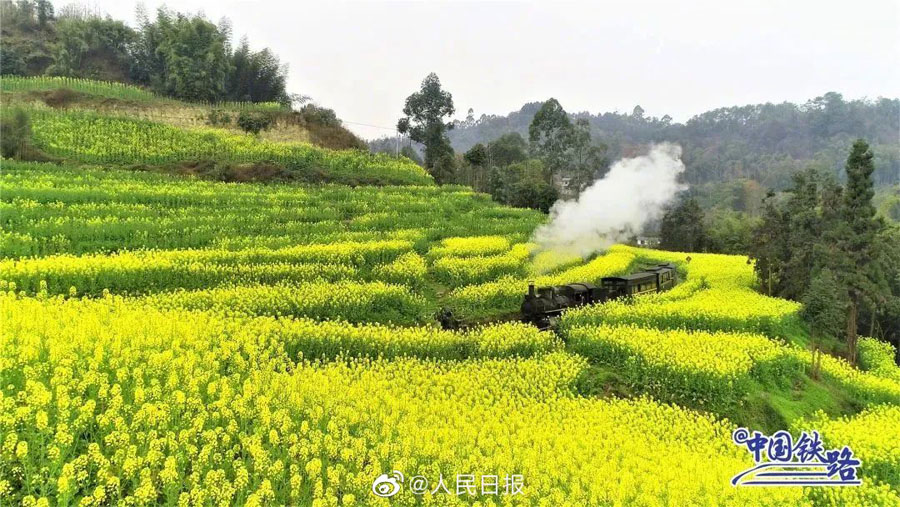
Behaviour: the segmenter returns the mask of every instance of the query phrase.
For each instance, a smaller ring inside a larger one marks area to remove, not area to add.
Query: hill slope
[[[66,111],[93,111],[104,115],[125,116],[183,127],[214,127],[242,133],[239,122],[242,113],[254,117],[261,117],[271,122],[269,126],[260,132],[260,138],[269,141],[304,142],[331,149],[365,149],[365,143],[344,127],[331,110],[308,104],[296,111],[274,102],[231,102],[209,103],[186,102],[158,95],[140,87],[122,83],[50,76],[32,77],[4,76],[0,84],[4,105],[20,105],[31,108],[50,108]]]
[[[611,113],[593,114],[585,112],[570,114],[574,118],[586,119],[590,123],[593,138],[610,146],[607,156],[610,160],[634,155],[650,143],[672,141],[682,145],[687,181],[694,184],[749,178],[770,187],[782,188],[789,184],[793,172],[812,163],[839,177],[846,158],[846,149],[855,138],[863,137],[871,144],[876,157],[875,183],[886,185],[900,183],[900,146],[897,142],[897,133],[900,129],[900,99],[846,100],[838,93],[831,92],[801,104],[758,104],[720,108],[697,115],[682,124],[672,122],[668,115],[661,118],[644,116],[638,106],[633,114]],[[519,110],[504,116],[484,115],[475,122],[459,122],[448,134],[455,150],[464,152],[478,142],[487,143],[509,132],[517,132],[527,139],[529,125],[541,103],[527,103]]]
[[[863,347],[867,372],[826,355],[822,380],[811,379],[796,304],[756,294],[751,266],[740,256],[677,254],[617,246],[591,260],[530,255],[529,236],[543,214],[503,207],[462,187],[409,186],[367,187],[239,184],[202,181],[152,173],[3,161],[2,181],[0,392],[4,501],[18,504],[43,496],[74,503],[100,492],[110,501],[174,504],[187,497],[226,503],[369,504],[374,478],[395,469],[456,491],[462,473],[524,479],[517,501],[567,503],[798,505],[897,504],[900,383],[888,349]],[[687,280],[670,292],[627,303],[609,303],[566,315],[560,337],[516,322],[496,322],[463,332],[438,330],[432,316],[439,306],[457,307],[468,296],[473,317],[496,314],[494,306],[521,297],[523,280],[542,273],[542,281],[595,280],[645,261],[678,261]],[[729,478],[753,464],[753,457],[730,442],[736,423],[763,429],[819,429],[827,449],[850,444],[863,462],[861,488],[819,488],[731,488]],[[46,479],[25,482],[19,472],[46,465]],[[413,503],[420,498],[404,488],[394,500]],[[493,501],[494,496],[476,491],[469,500]]]
[[[4,78],[2,82],[4,123],[11,124],[13,110],[25,110],[30,122],[30,136],[25,142],[51,158],[62,161],[111,164],[193,174],[229,181],[276,180],[357,184],[432,184],[432,178],[420,167],[408,159],[372,154],[357,149],[331,150],[307,142],[278,140],[309,137],[310,131],[325,135],[327,130],[305,130],[303,114],[285,110],[276,104],[254,103],[188,104],[160,97],[134,86],[85,80],[46,78]],[[274,123],[275,127],[258,135],[244,133],[235,124],[245,117]],[[337,124],[327,128],[343,129]]]

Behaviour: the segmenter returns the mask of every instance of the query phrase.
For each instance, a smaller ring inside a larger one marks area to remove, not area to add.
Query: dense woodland
[[[687,169],[686,178],[691,185],[740,179],[751,179],[768,188],[782,189],[790,187],[792,175],[799,170],[814,166],[841,178],[846,151],[855,138],[867,138],[875,155],[874,183],[880,186],[900,183],[900,100],[890,98],[845,100],[840,93],[830,92],[801,104],[771,103],[718,108],[695,116],[684,123],[676,123],[667,115],[661,118],[646,116],[639,105],[630,114],[613,112],[594,114],[583,112],[570,114],[572,121],[587,120],[592,137],[607,146],[607,157],[611,160],[640,153],[650,142],[671,141],[681,144]],[[509,132],[517,132],[527,138],[532,120],[544,103],[527,103],[518,111],[505,116],[483,115],[478,119],[471,111],[466,120],[456,121],[448,136],[456,151],[466,151],[476,144],[489,142]]]
[[[253,51],[245,37],[233,48],[231,24],[226,18],[215,24],[200,15],[191,15],[160,9],[152,16],[139,10],[139,26],[135,29],[120,21],[83,7],[72,5],[56,13],[50,0],[1,0],[0,5],[3,44],[0,48],[3,74],[34,76],[44,74],[124,82],[145,86],[158,93],[185,100],[210,102],[237,101],[290,103],[303,98],[287,94],[286,87],[287,68],[268,48]]]

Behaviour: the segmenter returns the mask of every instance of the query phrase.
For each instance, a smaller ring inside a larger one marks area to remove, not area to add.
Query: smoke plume
[[[617,160],[604,177],[596,181],[573,200],[559,200],[550,208],[550,221],[535,230],[532,240],[539,245],[539,251],[551,250],[570,254],[575,253],[585,257],[641,232],[645,224],[661,217],[664,207],[686,186],[677,181],[679,175],[686,170],[681,158],[681,147],[674,144],[665,143],[652,146],[647,155]]]

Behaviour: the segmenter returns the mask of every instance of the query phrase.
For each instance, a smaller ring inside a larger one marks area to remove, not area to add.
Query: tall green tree
[[[412,140],[425,145],[425,165],[438,183],[448,182],[452,179],[453,161],[453,150],[445,132],[453,127],[453,123],[445,123],[444,118],[452,115],[455,111],[451,94],[443,89],[436,73],[430,73],[422,82],[420,90],[407,97],[403,112],[405,116],[398,121],[398,130],[402,133],[408,133]]]
[[[708,240],[708,236],[704,224],[705,215],[702,209],[695,199],[689,198],[683,200],[664,214],[660,227],[660,247],[667,250],[687,252],[695,252],[704,251]]]
[[[59,20],[55,26],[58,39],[53,48],[54,63],[48,68],[48,73],[56,75],[87,78],[127,81],[132,63],[131,47],[137,36],[135,32],[121,21],[94,16],[66,17]]]
[[[486,179],[486,173],[488,158],[487,149],[485,145],[478,143],[463,155],[463,159],[466,172],[465,177],[459,182],[468,184],[475,189],[480,191],[484,190]]]
[[[583,190],[597,179],[603,176],[608,169],[608,162],[605,157],[607,146],[601,143],[597,144],[593,143],[591,138],[589,121],[585,118],[578,118],[573,127],[571,149],[570,186],[579,192]]]
[[[487,165],[493,167],[502,167],[519,162],[523,162],[528,159],[527,144],[523,137],[517,132],[505,134],[487,144]]]
[[[251,51],[248,41],[245,36],[231,55],[230,71],[226,84],[226,96],[228,100],[256,102],[279,102],[285,104],[290,104],[290,98],[286,90],[287,72],[287,66],[281,63],[277,57],[267,48],[257,51]]]
[[[135,44],[135,66],[132,74],[136,81],[150,85],[157,92],[182,99],[194,101],[219,101],[225,97],[226,81],[231,71],[228,34],[202,16],[187,16],[180,13],[173,14],[162,8],[157,11],[156,21],[150,22],[145,16],[139,19],[141,27],[140,37]]]
[[[802,315],[809,326],[813,349],[813,377],[818,378],[820,368],[822,341],[836,339],[845,325],[848,302],[840,282],[829,269],[825,268],[813,277],[802,298],[803,306]]]
[[[874,195],[872,176],[874,171],[873,154],[865,140],[859,139],[852,146],[846,165],[847,181],[842,203],[842,217],[846,224],[844,235],[837,246],[845,260],[843,268],[838,275],[847,292],[848,310],[846,322],[848,355],[851,362],[856,363],[858,336],[858,318],[861,304],[871,308],[884,301],[890,293],[889,281],[885,279],[885,252],[879,248],[878,238],[885,230],[885,223],[876,216],[876,210],[872,202]]]
[[[749,257],[755,260],[754,268],[766,294],[771,296],[778,295],[782,286],[790,256],[790,218],[787,213],[780,208],[775,200],[775,194],[770,192],[764,200],[764,208],[760,223],[753,232]]]
[[[551,178],[568,167],[571,160],[571,150],[575,135],[575,130],[565,110],[554,97],[544,102],[536,113],[529,127],[529,141],[532,154],[542,160],[551,177]]]
[[[788,245],[791,255],[786,259],[785,274],[781,281],[780,296],[796,300],[800,299],[809,286],[814,270],[821,264],[816,256],[816,246],[820,239],[822,232],[819,210],[819,198],[818,177],[813,169],[795,174],[793,187],[786,205],[789,232]]]

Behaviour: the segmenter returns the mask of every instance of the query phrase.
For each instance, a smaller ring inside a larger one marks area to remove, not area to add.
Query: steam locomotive
[[[638,272],[618,277],[604,277],[599,287],[589,283],[575,283],[559,286],[535,287],[534,283],[529,284],[528,292],[521,306],[522,321],[534,324],[541,329],[549,329],[564,310],[589,304],[602,303],[609,300],[624,297],[631,297],[643,294],[660,292],[672,288],[677,282],[677,272],[674,264],[658,264]]]

